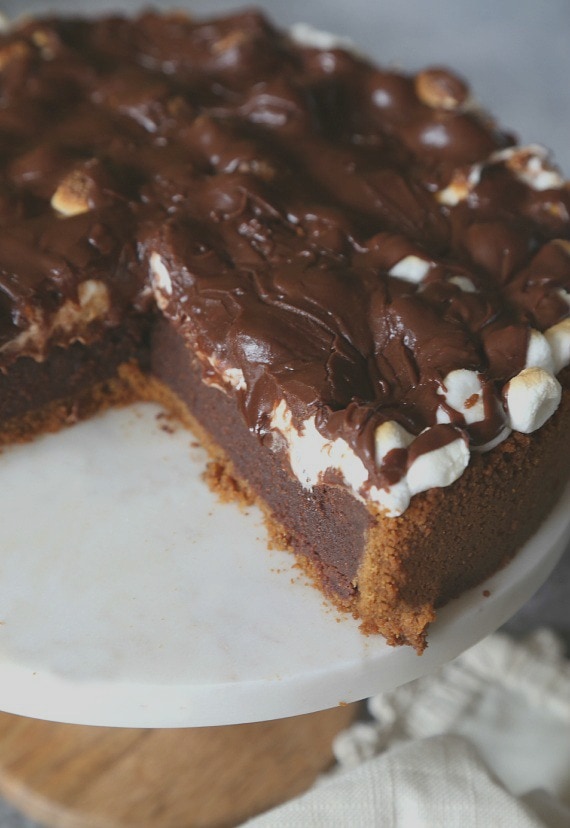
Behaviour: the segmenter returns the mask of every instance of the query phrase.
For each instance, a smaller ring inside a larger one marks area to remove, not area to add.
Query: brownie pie
[[[31,438],[113,405],[138,400],[158,400],[198,434],[212,457],[206,478],[222,494],[257,502],[263,507],[272,541],[288,548],[327,596],[360,619],[363,630],[422,651],[437,607],[488,577],[510,559],[542,522],[566,485],[570,456],[570,189],[541,145],[522,146],[475,104],[465,81],[439,66],[412,75],[377,67],[342,40],[299,26],[280,32],[259,12],[248,11],[212,20],[194,20],[181,14],[37,19],[19,22],[0,36],[0,438],[4,443]]]

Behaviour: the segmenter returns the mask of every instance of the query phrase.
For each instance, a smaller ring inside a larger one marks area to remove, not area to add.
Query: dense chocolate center
[[[413,77],[382,70],[343,50],[302,47],[275,29],[260,14],[249,12],[214,21],[194,22],[181,15],[146,14],[136,19],[50,20],[25,23],[0,39],[0,146],[5,163],[0,173],[0,346],[31,327],[38,307],[45,325],[67,299],[77,301],[78,283],[91,278],[108,284],[112,310],[102,324],[114,327],[128,307],[149,307],[149,259],[158,252],[172,284],[158,288],[160,308],[199,353],[214,378],[228,368],[242,370],[244,382],[232,386],[250,429],[264,436],[277,400],[284,398],[298,420],[314,414],[322,435],[344,437],[374,471],[373,434],[379,423],[393,419],[415,434],[435,422],[443,379],[452,370],[464,367],[481,375],[486,403],[485,421],[469,426],[457,412],[451,422],[467,431],[473,444],[484,443],[500,431],[505,415],[496,400],[504,383],[524,367],[530,328],[545,330],[569,313],[563,291],[570,291],[570,254],[558,240],[570,238],[570,194],[567,188],[533,189],[505,161],[488,162],[491,154],[515,142],[468,105],[468,90],[459,79],[439,68]],[[49,203],[62,182],[72,176],[88,207],[64,219]],[[482,164],[465,197],[454,203],[437,197],[453,182],[468,180],[476,164]],[[421,281],[409,281],[396,267],[409,256],[427,269]],[[438,426],[431,436],[445,446],[451,426]]]

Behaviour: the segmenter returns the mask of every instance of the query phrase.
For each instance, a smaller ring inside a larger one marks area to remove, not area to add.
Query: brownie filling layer
[[[124,364],[133,363],[145,371],[149,364],[149,319],[142,316],[126,320],[122,327],[110,328],[100,334],[100,338],[87,345],[79,342],[72,343],[67,347],[54,347],[46,360],[39,361],[30,357],[22,357],[14,361],[7,372],[0,372],[0,429],[7,439],[31,437],[37,426],[49,430],[83,416],[81,401],[92,411],[104,403],[105,384],[118,379],[119,370]],[[88,401],[93,389],[98,389],[99,403],[92,406]],[[49,424],[42,416],[42,412],[49,408],[55,418]],[[117,403],[118,386],[109,387],[109,394]],[[64,406],[58,414],[53,406],[61,402]],[[129,396],[125,385],[125,399]],[[57,417],[64,419],[57,423]]]
[[[268,448],[247,427],[232,398],[221,391],[204,383],[202,368],[189,352],[182,337],[165,320],[159,320],[153,330],[151,352],[151,372],[183,401],[191,414],[222,450],[231,463],[239,480],[247,482],[248,488],[270,508],[272,521],[284,535],[283,540],[311,562],[313,570],[326,590],[345,600],[354,594],[354,581],[363,555],[367,531],[373,521],[366,508],[342,487],[334,485],[320,485],[309,491],[304,490],[297,479],[289,472],[278,447]]]

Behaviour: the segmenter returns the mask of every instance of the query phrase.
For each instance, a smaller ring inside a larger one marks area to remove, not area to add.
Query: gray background
[[[523,142],[540,142],[550,147],[566,175],[570,177],[570,0],[479,0],[475,3],[456,0],[279,0],[261,0],[256,4],[266,9],[283,25],[303,20],[325,30],[350,36],[362,50],[381,62],[412,70],[431,64],[448,64],[470,80],[475,96],[508,127],[516,131]],[[562,633],[570,645],[570,549],[547,583],[507,626],[509,631],[519,635],[540,625],[548,625]],[[219,0],[197,0],[193,2],[112,2],[105,0],[46,2],[9,0],[0,3],[0,11],[9,16],[57,10],[90,15],[100,10],[134,9],[143,7],[184,8],[199,14],[217,13],[246,4]],[[35,824],[17,814],[0,800],[0,828],[35,828]]]

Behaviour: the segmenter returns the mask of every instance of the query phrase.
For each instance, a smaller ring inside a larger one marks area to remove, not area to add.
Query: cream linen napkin
[[[304,795],[246,823],[249,828],[419,828],[491,828],[570,827],[570,663],[564,659],[561,644],[553,634],[543,629],[520,644],[501,634],[491,636],[434,674],[368,700],[373,721],[358,723],[335,739],[336,769]]]

